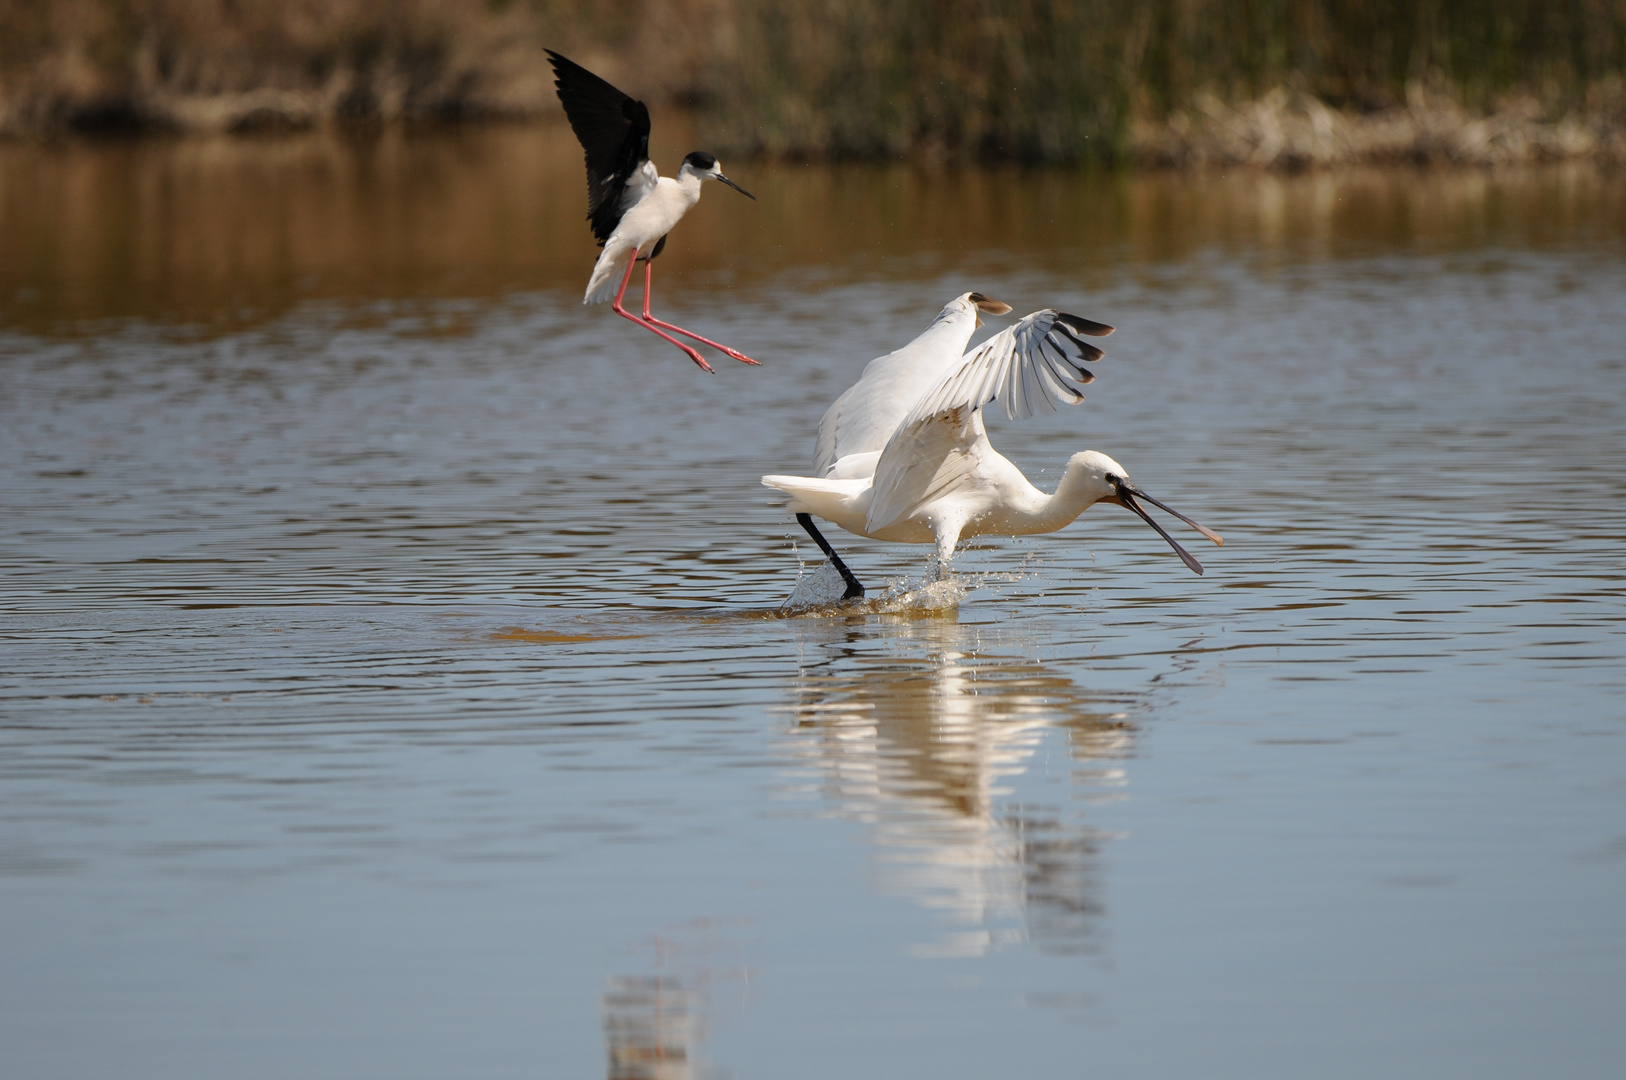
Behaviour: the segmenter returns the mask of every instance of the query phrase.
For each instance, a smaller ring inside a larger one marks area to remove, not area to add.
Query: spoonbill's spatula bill
[[[1095,378],[1089,366],[1105,354],[1083,338],[1107,336],[1113,327],[1049,308],[1029,314],[969,353],[964,350],[983,313],[1006,314],[1009,306],[972,291],[948,303],[926,331],[901,349],[870,362],[859,379],[826,411],[818,429],[813,476],[767,475],[761,482],[791,495],[790,508],[844,578],[847,600],[864,595],[862,586],[812,523],[817,515],[853,533],[885,541],[935,544],[940,568],[949,562],[961,538],[1046,533],[1063,528],[1096,502],[1111,502],[1133,511],[1156,530],[1190,569],[1201,575],[1202,565],[1151,517],[1143,503],[1161,508],[1219,545],[1222,537],[1146,494],[1130,481],[1124,468],[1103,453],[1087,451],[1071,456],[1054,494],[1043,493],[990,445],[983,423],[983,407],[998,400],[1009,419],[1023,419],[1085,400],[1081,389]]]
[[[648,156],[650,117],[645,105],[564,56],[547,49],[556,78],[556,89],[572,128],[584,150],[588,184],[588,221],[603,252],[595,264],[584,298],[584,304],[611,299],[613,310],[681,348],[702,370],[713,370],[697,350],[671,335],[678,334],[711,347],[752,366],[758,362],[732,348],[652,316],[650,306],[653,259],[663,251],[668,233],[698,200],[703,180],[715,179],[752,198],[756,198],[724,175],[714,155],[699,150],[686,155],[675,179],[660,176]],[[641,260],[645,263],[642,317],[629,313],[621,304],[636,264]],[[617,285],[617,274],[624,260],[626,265]]]

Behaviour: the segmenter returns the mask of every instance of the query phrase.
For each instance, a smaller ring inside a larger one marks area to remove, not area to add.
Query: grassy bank
[[[0,133],[19,135],[137,130],[231,131],[530,117],[558,110],[542,51],[544,44],[582,58],[653,102],[691,98],[700,76],[696,68],[711,50],[709,34],[730,16],[732,0],[619,3],[596,0],[0,0]]]
[[[696,109],[705,143],[720,152],[805,157],[1197,163],[1246,162],[1282,167],[1388,159],[1484,162],[1560,157],[1626,158],[1626,0],[1147,0],[1134,6],[1105,0],[761,0],[93,0],[0,0],[0,131],[17,134],[120,129],[231,130],[539,116],[557,111],[541,47],[564,50],[655,105],[680,102]]]
[[[1236,136],[1239,123],[1295,128],[1294,114],[1335,130],[1331,140],[1297,139],[1280,163],[1305,163],[1374,151],[1377,156],[1488,156],[1471,145],[1447,146],[1431,134],[1468,118],[1518,116],[1522,131],[1563,122],[1618,131],[1626,60],[1626,2],[1608,0],[1173,0],[982,3],[975,0],[781,0],[740,15],[738,51],[714,96],[717,134],[750,148],[791,155],[972,157],[1056,161],[1140,159],[1166,161],[1271,159],[1272,135]],[[1521,144],[1557,150],[1561,141],[1531,137]],[[1413,138],[1395,129],[1408,125],[1432,133]],[[1379,131],[1368,136],[1366,118],[1380,118]]]

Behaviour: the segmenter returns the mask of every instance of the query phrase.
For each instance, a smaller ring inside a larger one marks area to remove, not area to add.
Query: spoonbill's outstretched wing
[[[899,432],[882,453],[872,480],[872,496],[865,523],[866,532],[874,532],[910,517],[932,504],[947,508],[952,495],[977,488],[975,475],[984,451],[992,452],[982,421],[981,410],[962,407],[942,411]]]
[[[877,460],[866,526],[872,532],[911,515],[920,507],[949,496],[971,476],[988,446],[980,408],[993,401],[1002,400],[1007,418],[1023,419],[1085,400],[1080,389],[1095,377],[1085,364],[1102,358],[1103,351],[1082,338],[1109,335],[1115,328],[1074,315],[1047,309],[1030,314],[990,339],[939,378],[905,415]]]
[[[1082,339],[1086,336],[1108,336],[1115,328],[1074,315],[1047,309],[1032,313],[988,340],[930,388],[906,415],[898,431],[942,411],[961,406],[976,409],[995,400],[1001,401],[1006,418],[1019,419],[1056,412],[1059,405],[1083,402],[1081,387],[1093,381],[1094,375],[1084,364],[1102,359],[1103,350]]]
[[[968,292],[945,305],[928,329],[905,346],[868,363],[859,380],[832,404],[821,420],[815,446],[814,475],[854,478],[871,474],[879,454],[921,396],[963,361],[967,343],[980,322],[979,312],[997,315],[1009,313],[1010,306],[978,292]]]
[[[945,306],[929,328],[906,345],[867,364],[859,380],[838,397],[821,419],[815,445],[814,476],[828,476],[839,461],[843,472],[851,472],[860,454],[872,457],[859,471],[865,473],[921,396],[962,360],[965,347],[976,327],[978,313],[973,305],[956,300]]]
[[[614,230],[626,209],[635,204],[656,181],[658,175],[649,160],[648,145],[651,124],[647,107],[598,76],[552,50],[546,50],[555,73],[557,92],[572,128],[584,150],[588,182],[589,221],[594,235],[601,247]]]

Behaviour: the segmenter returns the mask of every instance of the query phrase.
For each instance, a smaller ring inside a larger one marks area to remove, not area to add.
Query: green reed
[[[1553,109],[1578,108],[1590,90],[1626,72],[1626,0],[1140,0],[1135,4],[1103,0],[781,0],[761,5],[742,1],[735,9],[736,53],[711,86],[711,129],[740,148],[783,154],[864,157],[905,153],[1049,160],[1110,160],[1124,155],[1133,119],[1166,115],[1206,93],[1224,100],[1249,99],[1285,83],[1337,106],[1368,109],[1403,101],[1408,85],[1425,81],[1472,106],[1484,106],[1511,90],[1532,93]]]

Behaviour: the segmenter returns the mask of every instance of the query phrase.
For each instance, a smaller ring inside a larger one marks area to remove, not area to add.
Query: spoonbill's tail
[[[824,518],[852,531],[862,532],[865,516],[865,508],[857,504],[858,497],[870,490],[870,479],[829,479],[784,475],[766,475],[761,478],[762,484],[785,492],[792,497],[789,508],[794,513],[809,513]]]
[[[815,514],[852,531],[862,530],[865,513],[863,496],[870,488],[869,478],[851,479],[825,479],[784,475],[762,476],[762,484],[782,490],[791,496],[790,508],[803,528],[829,559],[846,584],[845,600],[864,597],[864,587],[817,528],[812,519]]]

